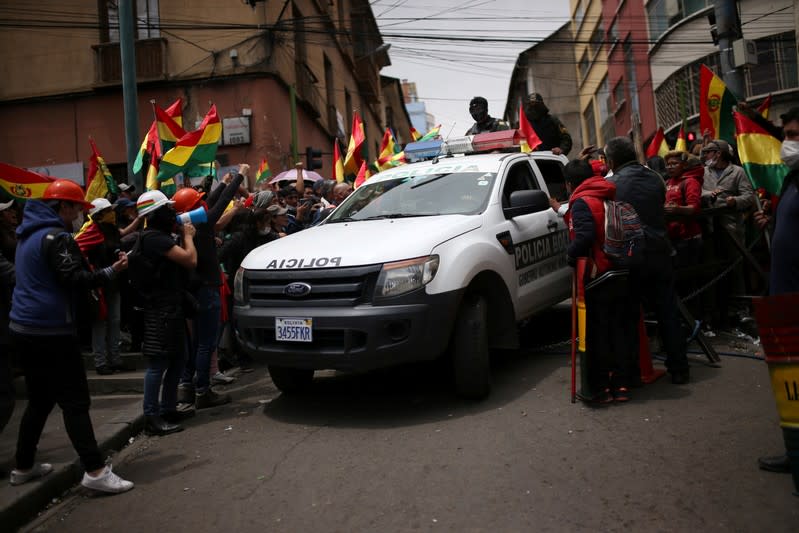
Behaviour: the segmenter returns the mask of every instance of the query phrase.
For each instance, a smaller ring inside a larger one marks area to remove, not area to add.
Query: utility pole
[[[138,137],[139,131],[137,101],[137,90],[133,14],[133,0],[120,0],[118,5],[119,13],[119,29],[123,98],[128,178],[128,182],[134,184],[138,191],[144,191],[141,176],[133,176],[132,166],[137,154],[139,143]]]
[[[746,99],[743,71],[735,68],[732,43],[742,37],[739,19],[735,0],[716,0],[714,7],[715,18],[718,35],[718,44],[720,52],[720,62],[723,80],[730,91],[739,99]]]

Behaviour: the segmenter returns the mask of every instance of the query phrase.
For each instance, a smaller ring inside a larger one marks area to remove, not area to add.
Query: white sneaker
[[[128,491],[134,487],[133,483],[123,479],[112,472],[112,467],[109,465],[104,468],[101,474],[94,478],[87,473],[84,474],[81,485],[90,489],[102,492],[113,493],[120,493]]]
[[[213,384],[223,385],[232,383],[235,381],[235,377],[228,376],[221,372],[218,372],[212,376],[211,380]]]
[[[15,469],[12,470],[10,474],[10,484],[14,486],[20,485],[32,480],[46,475],[53,471],[53,466],[48,463],[36,463],[29,471],[25,472]]]

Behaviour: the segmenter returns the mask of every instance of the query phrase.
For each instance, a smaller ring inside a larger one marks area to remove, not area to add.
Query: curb
[[[0,523],[5,531],[15,531],[26,524],[47,507],[52,500],[59,497],[66,491],[81,481],[84,471],[77,456],[71,463],[54,464],[54,471],[40,480],[17,487],[5,486],[0,491],[11,495],[10,501],[4,501],[0,506]],[[122,449],[129,439],[142,431],[144,424],[144,417],[140,407],[136,405],[136,414],[123,422],[108,422],[97,428],[98,444],[101,451],[106,455]]]

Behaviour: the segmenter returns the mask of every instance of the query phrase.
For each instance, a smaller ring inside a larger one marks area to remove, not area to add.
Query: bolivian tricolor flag
[[[358,113],[354,112],[351,134],[346,155],[344,159],[343,166],[345,174],[357,174],[363,161],[362,148],[365,142],[365,135],[363,123]]]
[[[771,93],[770,93],[763,102],[758,106],[757,111],[764,118],[768,120],[770,107],[771,107],[772,97]]]
[[[257,170],[256,175],[256,184],[259,184],[269,179],[272,175],[266,157],[261,162]]]
[[[669,148],[665,138],[663,127],[659,127],[647,149],[645,155],[647,159],[657,156],[663,157],[669,152]]]
[[[144,163],[146,154],[155,149],[158,158],[166,151],[161,148],[162,145],[158,135],[159,127],[159,123],[156,117],[144,138],[132,168],[133,172],[137,174],[142,170]],[[182,130],[182,99],[179,98],[165,110],[161,110],[161,113],[171,118],[174,123]],[[186,133],[184,132],[176,137],[168,148],[173,146],[177,139]],[[161,109],[152,101],[154,109],[154,113],[158,118],[158,113],[155,108]]]
[[[382,171],[399,165],[404,164],[404,155],[394,137],[393,133],[390,128],[386,128],[383,138],[381,142],[380,151],[375,165],[378,171]]]
[[[744,115],[736,112],[733,114],[737,135],[737,147],[742,166],[755,188],[763,188],[772,194],[780,194],[784,177],[789,171],[788,167],[783,163],[780,156],[781,144],[779,140],[768,133],[760,126]]]
[[[358,173],[354,183],[354,188],[356,189],[368,180],[372,176],[368,168],[365,161],[362,161],[361,166]]]
[[[344,181],[345,177],[344,172],[344,168],[339,147],[339,143],[337,139],[334,139],[333,160],[333,164],[334,174],[333,178],[336,182],[340,183]]]
[[[688,150],[684,129],[681,125],[675,144],[674,151],[680,151],[687,152]]]
[[[712,139],[721,139],[734,144],[735,140],[735,125],[732,117],[733,107],[737,104],[737,99],[727,88],[724,82],[705,65],[701,65],[700,70],[700,127],[703,133],[709,130]]]
[[[160,162],[160,167],[157,177],[158,181],[164,181],[186,168],[203,163],[210,163],[214,161],[222,130],[221,124],[214,104],[205,117],[198,130],[188,133],[179,139],[174,147],[164,154]]]
[[[420,142],[431,140],[435,139],[439,134],[441,126],[440,124],[433,128],[420,138],[417,140]]]
[[[43,194],[46,188],[54,179],[34,172],[3,163],[0,163],[0,186],[10,194],[16,198],[26,200],[40,198]]]
[[[422,136],[414,127],[410,127],[410,133],[412,142],[416,142],[420,140]]]
[[[87,183],[86,187],[85,200],[90,202],[98,198],[105,198],[108,193],[118,194],[119,192],[115,179],[108,169],[106,164],[99,152],[93,139],[89,139],[92,150],[89,169],[87,176]]]

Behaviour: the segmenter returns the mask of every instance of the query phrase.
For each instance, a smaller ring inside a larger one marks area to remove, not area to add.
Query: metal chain
[[[685,303],[691,300],[700,294],[708,289],[728,274],[743,260],[743,256],[740,256],[735,260],[724,270],[718,275],[712,279],[705,285],[699,288],[691,293],[685,297],[681,299],[681,302]]]

